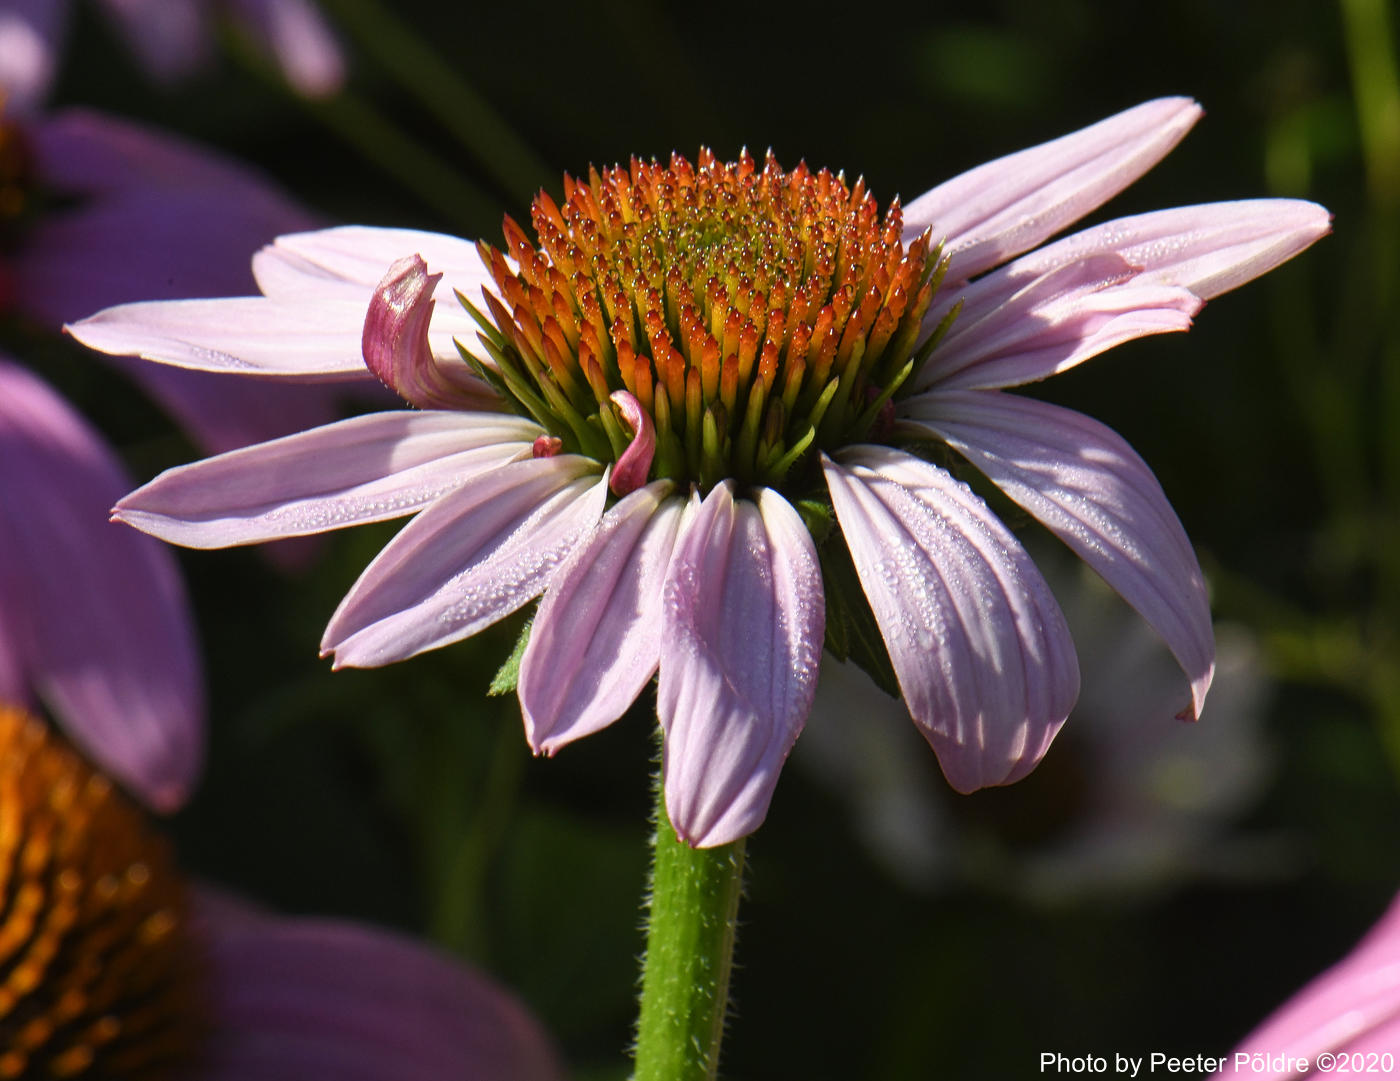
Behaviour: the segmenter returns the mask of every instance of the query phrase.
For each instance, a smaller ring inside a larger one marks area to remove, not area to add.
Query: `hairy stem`
[[[710,849],[693,849],[678,840],[666,814],[661,786],[658,781],[655,837],[640,1012],[636,1044],[634,1081],[715,1081],[726,1012],[744,862],[745,840]]]

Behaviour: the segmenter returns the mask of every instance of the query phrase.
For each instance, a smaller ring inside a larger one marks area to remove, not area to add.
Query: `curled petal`
[[[1017,780],[1033,770],[1071,709],[1078,694],[1078,666],[1063,615],[1029,555],[976,495],[941,469],[892,449],[864,446],[842,452],[839,463],[823,458],[828,488],[862,586],[877,621],[911,715],[936,752],[948,783],[961,792]]]
[[[993,391],[972,390],[927,395],[905,403],[909,418],[945,439],[1015,501],[1051,529],[1133,606],[1164,640],[1191,682],[1191,702],[1183,712],[1185,719],[1198,718],[1214,672],[1214,639],[1203,576],[1188,538],[1149,467],[1118,434],[1083,414],[1038,401]]]
[[[920,375],[920,386],[938,385],[939,390],[954,387],[1004,387],[1039,380],[1067,369],[1125,341],[1151,334],[1186,330],[1204,302],[1185,288],[1136,281],[1134,268],[1116,254],[1104,254],[1049,270],[979,316],[963,311]]]
[[[731,482],[724,482],[693,508],[680,532],[665,585],[657,711],[665,734],[663,772],[667,811],[678,836],[693,846],[710,847],[728,843],[755,830],[764,818],[782,766],[809,713],[817,679],[825,613],[820,571],[811,538],[794,508],[772,490],[760,490],[756,502],[733,499]]]
[[[232,906],[201,891],[193,910],[205,949],[212,1021],[198,1075],[203,1081],[443,1081],[477,1078],[505,1081],[563,1081],[563,1073],[546,1034],[518,1001],[483,976],[423,945],[395,935],[338,920],[276,918]]]
[[[672,482],[659,481],[631,493],[612,508],[559,569],[540,604],[520,667],[519,692],[527,739],[536,753],[552,754],[566,744],[609,725],[622,715],[656,672],[660,653],[663,584],[686,503],[671,496]]]
[[[0,601],[5,607],[0,628],[0,690],[34,693],[47,703],[74,741],[101,767],[158,810],[171,811],[185,800],[202,767],[204,703],[191,614],[174,563],[163,546],[105,521],[105,509],[128,482],[112,454],[78,416],[40,382],[18,368],[0,362],[0,568]]]
[[[954,282],[969,278],[1037,245],[1125,188],[1163,158],[1198,120],[1203,111],[1191,99],[1177,97],[1149,101],[1066,136],[983,164],[918,197],[905,208],[903,216],[906,240],[931,227],[935,240],[944,239],[951,261],[947,280]]]
[[[632,432],[632,441],[618,459],[611,474],[610,487],[614,495],[623,496],[644,485],[652,463],[656,443],[654,426],[649,415],[634,396],[625,390],[614,391],[610,399],[618,408]]]
[[[334,653],[337,667],[377,667],[460,640],[513,612],[543,591],[558,565],[601,516],[606,498],[606,481],[598,479],[596,463],[575,454],[518,461],[476,477],[434,503],[409,523],[366,569],[336,611],[323,637],[322,654]]]
[[[428,274],[423,257],[411,254],[393,263],[372,294],[363,326],[362,349],[366,366],[384,383],[411,404],[425,409],[448,408],[469,408],[481,398],[481,382],[460,364],[439,365],[430,348],[428,330],[435,303],[431,296],[443,274]]]

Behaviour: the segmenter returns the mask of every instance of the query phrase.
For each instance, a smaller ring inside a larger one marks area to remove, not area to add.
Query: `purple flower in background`
[[[205,888],[186,887],[168,849],[133,804],[35,718],[0,703],[0,802],[8,836],[24,839],[24,858],[12,860],[0,889],[0,924],[12,976],[0,1012],[0,1074],[6,1077],[163,1078],[179,1081],[459,1081],[554,1081],[562,1076],[548,1040],[522,1006],[490,981],[419,944],[342,921],[269,917]]]
[[[1180,208],[1111,221],[1039,248],[1050,237],[1115,194],[1163,157],[1201,115],[1191,100],[1152,101],[1061,139],[988,163],[882,215],[861,181],[755,159],[641,162],[565,182],[562,206],[543,193],[531,209],[538,248],[507,218],[504,251],[441,235],[354,228],[284,237],[253,260],[262,296],[130,305],[100,313],[69,328],[90,347],[185,367],[266,377],[337,378],[366,366],[417,409],[364,416],[170,471],[118,504],[118,517],[173,542],[204,548],[262,541],[421,512],[368,567],[331,619],[321,646],[341,666],[383,665],[465,638],[544,593],[519,670],[519,693],[530,746],[545,754],[615,721],[657,674],[667,810],[682,839],[709,847],[756,829],[812,702],[823,641],[847,649],[871,615],[910,713],[958,791],[1019,780],[1043,755],[1078,694],[1078,666],[1063,616],[1029,556],[978,495],[942,466],[957,453],[1066,542],[1160,633],[1188,678],[1180,715],[1197,716],[1213,675],[1213,640],[1202,574],[1183,530],[1150,470],[1120,437],[1088,417],[1003,390],[1044,378],[1136,336],[1186,329],[1203,302],[1289,259],[1329,230],[1329,214],[1310,202],[1263,200]]]
[[[1202,725],[1160,724],[1179,708],[1181,671],[1156,634],[1081,563],[1071,563],[1044,542],[1030,549],[1066,615],[1081,667],[1084,688],[1050,757],[1008,807],[996,799],[960,804],[926,770],[903,703],[880,692],[865,673],[849,664],[824,663],[812,713],[794,753],[794,763],[849,804],[853,831],[890,876],[910,887],[932,891],[969,883],[1054,907],[1095,895],[1138,900],[1200,876],[1233,881],[1277,876],[1295,864],[1287,839],[1243,827],[1235,821],[1259,799],[1271,769],[1262,707],[1269,687],[1257,642],[1244,627],[1216,623],[1216,671]]]
[[[57,330],[66,321],[106,305],[156,297],[219,295],[251,289],[246,255],[275,234],[314,225],[316,219],[254,170],[171,136],[86,110],[67,110],[52,115],[0,121],[0,314],[12,314]],[[327,421],[334,416],[332,387],[282,387],[278,392],[226,375],[195,374],[123,360],[118,362],[209,451],[218,452]]]
[[[224,13],[271,55],[292,87],[307,97],[333,95],[344,82],[345,68],[343,53],[312,0],[101,0],[101,7],[149,73],[163,82],[184,78],[212,63],[215,14]],[[0,80],[12,108],[30,112],[43,101],[57,73],[71,13],[69,0],[0,0]]]
[[[1220,1078],[1252,1077],[1279,1081],[1307,1077],[1329,1077],[1336,1073],[1366,1073],[1393,1076],[1400,1059],[1400,898],[1398,898],[1349,955],[1308,984],[1247,1037],[1228,1058],[1226,1067],[1213,1076]]]
[[[205,743],[202,689],[190,615],[174,564],[164,547],[106,520],[108,506],[130,485],[110,451],[80,417],[34,375],[0,359],[0,813],[10,840],[23,839],[25,858],[11,860],[0,888],[0,935],[11,944],[10,971],[36,974],[32,985],[16,979],[0,1012],[0,1076],[167,1077],[192,1081],[433,1081],[465,1078],[548,1081],[562,1076],[547,1040],[527,1011],[488,980],[405,938],[334,920],[272,918],[203,888],[187,889],[138,808],[105,778],[117,779],[146,805],[167,812],[181,805],[197,778]],[[42,702],[99,774],[26,711]]]
[[[181,581],[169,553],[109,523],[106,510],[130,481],[100,437],[50,388],[22,369],[0,358],[0,624],[0,703],[31,705],[42,700],[85,754],[154,808],[168,812],[183,803],[198,777],[203,757],[204,701],[193,624]]]

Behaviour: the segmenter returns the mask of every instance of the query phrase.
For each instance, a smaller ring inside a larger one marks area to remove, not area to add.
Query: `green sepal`
[[[533,613],[524,623],[512,651],[493,678],[487,690],[488,695],[499,696],[514,693],[518,687],[520,665],[531,634],[534,617]]]
[[[459,341],[459,340],[455,339],[453,343],[460,356],[476,376],[486,382],[497,395],[513,405],[518,406],[510,394],[509,389],[505,381],[497,371],[487,365],[472,353]]]
[[[825,648],[841,661],[850,661],[863,669],[882,690],[896,698],[901,695],[898,680],[873,613],[866,598],[839,526],[834,524],[824,544],[818,547],[826,598],[826,623]]]
[[[507,339],[489,318],[477,308],[475,304],[458,289],[454,289],[454,293],[460,305],[464,308],[497,348],[505,349],[508,344]]]
[[[550,407],[527,385],[507,353],[498,349],[483,335],[478,334],[478,339],[497,364],[502,380],[505,384],[509,398],[526,411],[540,425],[553,434],[563,436],[566,430]]]
[[[835,518],[834,509],[830,503],[824,500],[807,498],[797,500],[794,505],[818,549],[824,544],[835,526]]]

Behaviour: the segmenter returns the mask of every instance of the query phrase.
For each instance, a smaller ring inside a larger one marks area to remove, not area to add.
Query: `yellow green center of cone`
[[[477,312],[499,387],[561,439],[565,449],[615,461],[627,445],[630,431],[609,399],[616,390],[631,393],[654,422],[657,444],[650,475],[712,486],[725,478],[775,487],[817,451],[867,439],[889,401],[927,354],[935,336],[921,333],[941,264],[927,233],[905,247],[898,202],[882,214],[861,180],[849,187],[842,175],[801,165],[785,173],[770,153],[761,166],[747,153],[725,164],[703,149],[696,165],[675,154],[668,164],[639,162],[590,173],[586,182],[565,176],[562,206],[542,192],[531,206],[538,246],[507,216],[504,251],[480,244],[500,299],[487,294],[490,319]]]

